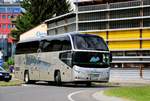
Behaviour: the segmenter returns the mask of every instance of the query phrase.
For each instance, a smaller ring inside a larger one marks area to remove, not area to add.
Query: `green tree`
[[[24,14],[22,15],[24,16],[18,16],[15,23],[16,27],[17,28],[11,31],[11,36],[12,36],[18,40],[21,33],[23,33],[28,30],[31,30],[29,29],[35,26],[32,24],[32,22],[33,18],[31,13],[27,12]]]
[[[63,0],[55,0],[55,4],[54,9],[55,7],[55,12],[56,16],[63,15],[61,14],[69,13],[71,11],[71,7],[69,1]]]
[[[20,34],[21,34],[27,31],[41,23],[47,19],[49,19],[55,16],[58,16],[69,12],[72,11],[71,8],[70,3],[68,1],[64,0],[23,0],[21,4],[21,6],[27,11],[20,16],[18,18],[17,16],[16,25],[17,30],[14,31],[14,30],[11,32],[12,36],[15,36],[15,38],[18,38]]]

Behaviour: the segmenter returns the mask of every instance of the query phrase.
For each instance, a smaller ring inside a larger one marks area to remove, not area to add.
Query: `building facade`
[[[16,25],[12,23],[12,20],[15,20],[17,16],[21,14],[22,10],[22,9],[18,3],[11,3],[13,4],[7,3],[0,3],[0,49],[1,47],[4,51],[4,55],[6,56],[10,56],[11,55],[11,51],[12,47],[11,49],[12,43],[12,41],[9,37],[9,33],[10,35],[11,30],[17,28],[14,26]]]
[[[0,0],[0,3],[18,3],[23,0]]]
[[[41,38],[45,36],[47,36],[47,25],[43,23],[44,24],[41,24],[33,28],[26,32],[21,34],[20,37],[19,41],[23,41],[32,39]]]
[[[99,4],[95,5],[79,6],[78,7],[77,11],[72,13],[67,14],[44,21],[48,24],[48,34],[57,34],[75,31],[78,31],[82,33],[89,33],[98,35],[104,38],[108,44],[109,48],[113,55],[112,67],[119,67],[123,68],[128,67],[150,67],[150,1],[148,0],[127,0],[129,1],[119,2],[115,2]]]

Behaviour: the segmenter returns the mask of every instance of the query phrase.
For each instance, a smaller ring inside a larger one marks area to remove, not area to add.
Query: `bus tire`
[[[29,76],[29,72],[27,71],[25,71],[24,76],[24,82],[27,84],[31,83],[30,82]]]
[[[55,74],[55,83],[57,86],[61,86],[62,84],[61,80],[61,76],[60,71],[56,71]]]

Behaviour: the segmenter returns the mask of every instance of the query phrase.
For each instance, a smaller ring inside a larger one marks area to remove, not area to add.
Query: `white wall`
[[[20,36],[20,41],[26,40],[33,39],[45,36],[47,35],[47,25],[46,24],[42,24],[26,32],[21,35]]]

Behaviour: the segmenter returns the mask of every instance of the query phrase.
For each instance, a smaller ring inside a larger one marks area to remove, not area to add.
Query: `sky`
[[[69,2],[70,2],[73,9],[75,9],[75,5],[73,3],[74,0],[69,0]]]
[[[3,0],[6,2],[14,2],[19,0]]]
[[[67,0],[70,1],[70,2],[72,6],[72,8],[74,8],[75,10],[75,6],[73,2],[76,1],[76,2],[79,1],[94,1],[92,0]]]

